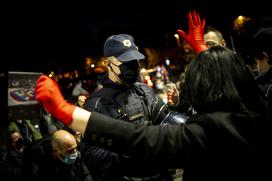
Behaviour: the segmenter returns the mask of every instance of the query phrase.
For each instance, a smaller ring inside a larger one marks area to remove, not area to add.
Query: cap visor
[[[128,51],[122,54],[117,57],[116,57],[119,61],[123,62],[127,62],[133,60],[138,60],[145,59],[145,56],[138,51],[136,50],[132,50]]]

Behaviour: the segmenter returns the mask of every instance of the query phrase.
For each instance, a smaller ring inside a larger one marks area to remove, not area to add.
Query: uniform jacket
[[[129,88],[119,84],[117,84],[108,79],[102,82],[103,88],[99,90],[91,96],[88,102],[86,103],[85,108],[90,111],[95,111],[109,116],[113,118],[120,119],[133,124],[138,125],[152,124],[151,121],[151,112],[153,103],[155,103],[156,99],[155,95],[151,89],[147,87],[147,85],[142,83],[138,83],[133,86]],[[98,180],[126,180],[123,174],[131,172],[127,169],[126,163],[130,162],[127,156],[120,155],[114,152],[109,151],[97,146],[84,141],[83,138],[81,152],[85,163],[89,169],[93,171],[92,175]],[[138,170],[141,168],[137,166],[134,170]],[[147,172],[152,175],[153,173],[148,171],[148,168]]]

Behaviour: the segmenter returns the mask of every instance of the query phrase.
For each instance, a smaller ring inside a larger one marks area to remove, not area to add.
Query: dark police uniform
[[[157,98],[153,92],[146,84],[137,82],[129,87],[115,83],[108,79],[107,79],[102,82],[103,88],[93,94],[85,106],[85,109],[102,113],[113,118],[119,119],[138,125],[143,125],[160,124],[163,120],[169,111],[167,105],[163,103],[161,99]],[[162,172],[152,174],[145,178],[135,178],[122,176],[129,171],[124,171],[126,166],[122,166],[122,163],[131,162],[131,160],[127,160],[126,156],[116,154],[95,146],[86,143],[83,138],[82,148],[81,151],[86,165],[96,173],[92,173],[94,179],[99,180],[140,180],[138,181],[147,180],[162,180]],[[105,140],[99,140],[102,142]],[[148,176],[148,171],[146,171]]]

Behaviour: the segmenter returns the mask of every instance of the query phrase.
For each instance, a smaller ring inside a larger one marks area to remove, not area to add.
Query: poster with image
[[[42,73],[30,72],[8,72],[8,113],[9,119],[17,120],[20,119],[38,119],[39,117],[40,108],[38,103],[35,99],[35,88],[37,80]]]

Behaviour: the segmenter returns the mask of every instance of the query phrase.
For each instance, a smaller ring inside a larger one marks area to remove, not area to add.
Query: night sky
[[[247,15],[257,19],[269,14],[269,8],[268,3],[257,2],[246,4],[241,3],[237,4],[227,1],[210,1],[204,0],[200,1],[180,0],[169,0],[162,2],[144,0],[132,1],[125,1],[117,3],[119,1],[109,1],[101,0],[99,5],[92,1],[87,4],[72,4],[59,6],[51,5],[43,5],[15,6],[13,5],[1,6],[1,62],[5,62],[9,65],[4,69],[15,71],[44,71],[48,69],[59,69],[68,70],[81,65],[85,56],[98,57],[102,55],[103,45],[106,38],[112,34],[127,33],[134,36],[136,44],[140,47],[146,47],[163,48],[165,44],[178,28],[187,27],[187,20],[186,15],[189,10],[195,9],[199,11],[201,16],[205,17],[208,25],[215,27],[227,35],[231,33],[231,24],[235,17],[239,15]]]

